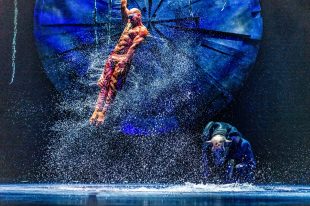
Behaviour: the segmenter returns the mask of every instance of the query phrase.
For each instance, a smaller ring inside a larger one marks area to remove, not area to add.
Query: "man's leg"
[[[101,88],[98,96],[96,104],[95,109],[90,119],[90,123],[92,124],[95,123],[96,119],[98,121],[100,120],[101,122],[104,116],[102,108],[103,110],[103,104],[104,104],[107,92],[107,88],[105,86]]]
[[[118,65],[116,65],[115,69],[111,77],[110,83],[108,89],[109,87],[107,94],[105,104],[103,108],[103,110],[105,113],[113,102],[116,96],[117,92],[117,90],[123,85],[119,85],[119,84],[123,84],[123,82],[119,82],[124,78],[126,68],[125,67],[121,67]]]
[[[103,104],[105,103],[108,92],[109,84],[110,84],[111,76],[113,75],[115,63],[113,62],[111,58],[108,58],[107,62],[106,62],[104,70],[99,80],[98,81],[98,86],[100,87],[100,91],[98,96],[95,108],[95,110],[92,115],[90,119],[90,123],[93,124],[97,119],[97,125],[103,123],[105,114],[105,111],[103,111]]]

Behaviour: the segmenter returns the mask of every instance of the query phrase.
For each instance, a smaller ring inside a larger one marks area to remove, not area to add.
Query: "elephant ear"
[[[214,129],[213,128],[214,124],[215,124],[212,120],[211,123],[210,121],[204,129],[202,137],[204,141],[205,142],[209,141],[211,138],[211,134],[212,134]]]
[[[234,137],[241,137],[242,135],[241,134],[237,129],[237,128],[231,125],[228,126],[230,126],[229,130],[228,135],[227,135],[229,139],[232,139]]]
[[[236,127],[232,126],[231,125],[230,133],[229,131],[228,138],[229,140],[233,140],[234,142],[239,143],[239,142],[243,136],[238,130]]]
[[[230,147],[232,143],[232,140],[230,140],[226,139],[225,142],[225,147]]]

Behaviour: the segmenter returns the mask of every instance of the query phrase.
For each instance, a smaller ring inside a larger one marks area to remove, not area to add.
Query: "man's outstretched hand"
[[[105,113],[104,111],[100,111],[97,109],[96,108],[92,115],[90,119],[89,120],[90,124],[94,125],[99,126],[103,124],[105,119]]]

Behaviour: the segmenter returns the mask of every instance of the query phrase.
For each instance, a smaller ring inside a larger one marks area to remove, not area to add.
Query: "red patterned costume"
[[[135,8],[128,10],[127,5],[127,0],[121,0],[121,7],[123,20],[127,20],[126,26],[116,46],[106,61],[104,70],[97,83],[100,89],[95,109],[90,119],[90,123],[93,124],[99,125],[103,123],[105,119],[106,113],[111,104],[115,98],[117,90],[121,89],[127,75],[134,52],[137,47],[144,39],[148,35],[148,31],[146,27],[142,24],[141,17],[141,11]]]

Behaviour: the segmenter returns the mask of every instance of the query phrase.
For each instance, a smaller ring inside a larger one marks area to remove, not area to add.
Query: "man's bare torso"
[[[133,44],[134,43],[134,39],[139,35],[141,35],[141,31],[143,31],[147,30],[144,25],[140,26],[137,26],[133,28],[132,29],[132,25],[129,23],[128,22],[119,40],[112,53],[112,56],[116,57],[117,56],[123,56],[125,57],[129,49]]]

